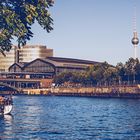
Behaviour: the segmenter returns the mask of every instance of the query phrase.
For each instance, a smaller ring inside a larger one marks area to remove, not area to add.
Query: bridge
[[[9,78],[0,78],[0,90],[2,94],[2,92],[5,93],[9,92],[12,93],[20,93],[24,90],[22,89],[29,89],[40,88],[42,84],[42,79],[29,79],[17,78],[13,79]]]
[[[18,92],[19,94],[20,90],[20,89],[10,85],[6,83],[0,82],[0,88],[1,90],[0,91],[8,91],[6,90],[11,91]]]
[[[16,72],[10,73],[12,72],[3,72],[5,73],[0,73],[0,93],[5,92],[5,93],[8,92],[15,92],[22,93],[23,90],[30,89],[34,89],[45,88],[51,85],[52,81],[52,76],[51,74],[41,73],[30,73]]]

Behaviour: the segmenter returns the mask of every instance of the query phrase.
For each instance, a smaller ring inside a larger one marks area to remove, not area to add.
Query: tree
[[[121,63],[118,63],[115,68],[114,66],[108,64],[107,62],[95,64],[96,65],[92,65],[85,70],[87,71],[79,72],[64,72],[55,77],[55,82],[58,84],[62,84],[66,82],[66,83],[68,82],[74,84],[79,84],[83,86],[96,85],[111,85],[118,84],[116,83],[122,84],[123,81],[127,81],[127,80],[132,82],[132,80],[134,84],[136,78],[137,82],[140,82],[140,63],[138,59],[136,59],[130,58],[125,64]]]
[[[125,73],[125,69],[124,64],[120,62],[121,63],[119,63],[116,65],[117,73],[119,81],[119,84],[121,84],[124,78]]]
[[[131,81],[132,81],[133,78],[133,81],[134,82],[135,82],[136,68],[136,67],[139,63],[139,60],[137,59],[129,58],[129,59],[125,64],[125,70],[126,74],[128,77],[128,84],[130,80]],[[134,77],[132,78],[130,79],[130,75],[132,77]]]
[[[137,63],[135,69],[136,67],[136,79],[139,84],[140,80],[140,63]]]
[[[95,66],[94,65],[90,65],[92,66],[88,67],[86,74],[86,77],[87,85],[91,85],[90,86],[96,83],[94,76]]]
[[[40,25],[43,28],[48,32],[50,32],[53,28],[52,29],[53,20],[50,15],[48,10],[50,6],[52,6],[54,2],[53,0],[1,0],[0,3],[0,50],[3,54],[4,51],[8,51],[11,49],[12,45],[12,39],[15,38],[17,39],[18,43],[18,47],[19,47],[26,44],[27,40],[31,40],[30,39],[33,35],[32,30],[31,32],[31,27],[34,22],[37,21]]]

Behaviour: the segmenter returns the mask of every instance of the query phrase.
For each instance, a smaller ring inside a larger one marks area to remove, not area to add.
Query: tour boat
[[[13,106],[14,105],[5,105],[4,108],[4,112],[3,113],[4,115],[9,114],[11,113]]]
[[[12,110],[13,106],[13,102],[11,97],[5,97],[7,98],[3,97],[0,96],[0,115],[3,115],[10,114]]]

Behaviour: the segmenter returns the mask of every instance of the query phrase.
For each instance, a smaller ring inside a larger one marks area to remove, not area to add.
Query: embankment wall
[[[23,90],[23,92],[29,95],[47,95],[64,96],[83,96],[100,97],[127,97],[140,98],[140,85],[136,85],[134,86],[112,86],[104,87],[106,86],[98,87],[78,87],[80,88],[74,87],[59,87],[43,89],[29,89]]]

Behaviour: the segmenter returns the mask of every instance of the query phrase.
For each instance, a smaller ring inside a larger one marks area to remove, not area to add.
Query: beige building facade
[[[9,52],[5,52],[6,57],[5,55],[4,57],[4,55],[0,53],[0,72],[8,72],[8,69],[10,65],[16,62],[16,49],[17,51],[16,46],[12,46],[12,48]]]
[[[43,58],[52,57],[53,55],[53,49],[50,49],[45,46],[41,45],[27,45],[22,48],[17,50],[18,56],[18,62],[29,62],[33,60],[38,58],[42,58],[43,60]]]
[[[15,47],[14,45],[11,50],[9,51],[11,52],[6,52],[6,57],[4,57],[1,53],[0,56],[0,63],[1,61],[0,68],[0,72],[8,72],[9,67],[14,63],[18,62],[22,63],[23,62],[29,62],[34,60],[35,59],[39,58],[43,59],[49,57],[53,57],[53,49],[50,49],[43,45],[25,45],[27,46],[23,46],[21,49],[17,49],[16,45]]]

